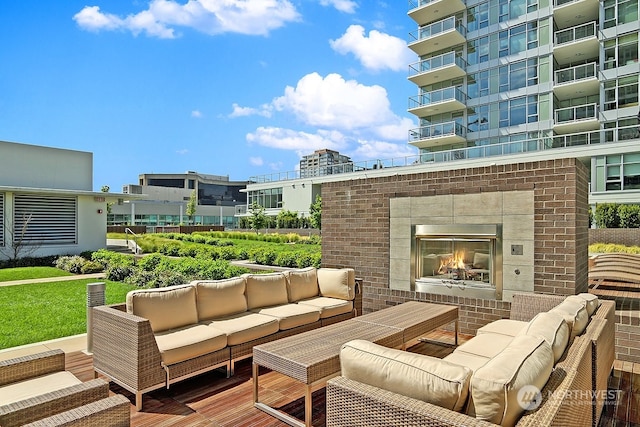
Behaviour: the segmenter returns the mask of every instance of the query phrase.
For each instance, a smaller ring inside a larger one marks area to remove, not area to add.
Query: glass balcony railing
[[[409,142],[415,142],[421,140],[451,135],[456,135],[466,137],[466,128],[460,124],[454,121],[449,122],[420,127],[409,131]]]
[[[412,109],[449,101],[458,101],[462,103],[466,103],[467,97],[458,87],[449,87],[442,89],[428,92],[409,98],[409,109]]]
[[[454,15],[443,20],[432,23],[432,24],[421,27],[409,33],[410,38],[409,43],[426,39],[431,37],[454,29],[466,37],[466,28],[460,23],[462,22],[456,20]]]
[[[597,118],[598,110],[598,105],[595,103],[589,104],[565,108],[555,110],[555,123],[558,124],[567,122],[584,120],[593,119]]]
[[[465,60],[454,52],[451,52],[423,60],[409,65],[409,78],[419,74],[435,70],[452,65],[456,65],[464,70],[467,64]]]
[[[596,77],[597,71],[597,65],[594,61],[594,63],[585,64],[559,70],[555,72],[555,82],[557,85],[570,83],[578,81]]]
[[[409,0],[409,6],[408,10],[412,10],[430,3],[432,3],[441,0]]]
[[[578,1],[579,0],[554,0],[554,7],[558,7],[563,6],[570,3],[574,3]]]
[[[412,166],[430,162],[444,162],[463,159],[475,159],[516,154],[522,154],[553,149],[558,149],[607,143],[614,143],[632,140],[640,140],[640,129],[638,125],[620,127],[540,138],[507,142],[499,144],[491,144],[448,150],[429,152],[397,158],[368,160],[349,163],[353,173],[360,173],[375,169]],[[409,138],[414,141],[423,138],[428,138],[435,131],[434,126],[442,126],[442,130],[453,129],[456,134],[463,135],[467,132],[464,127],[453,122],[427,126],[410,131]],[[252,183],[268,183],[301,178],[299,171],[289,171],[249,177]]]
[[[554,43],[556,46],[581,40],[587,38],[596,36],[596,22],[590,22],[585,24],[559,31],[554,34],[555,39]]]

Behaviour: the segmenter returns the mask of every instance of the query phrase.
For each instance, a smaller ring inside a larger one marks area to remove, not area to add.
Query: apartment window
[[[77,201],[75,197],[62,197],[39,195],[15,195],[14,200],[13,228],[15,233],[22,235],[24,243],[33,245],[44,244],[77,244]]]
[[[0,192],[0,247],[4,246],[5,242],[4,241],[4,231],[5,227],[4,216],[4,194]]]
[[[499,124],[500,128],[519,125],[538,121],[537,102],[537,96],[530,96],[526,97],[520,97],[505,101],[499,103]]]
[[[527,13],[535,11],[538,9],[538,0],[527,0]]]
[[[605,98],[605,110],[609,110],[621,108],[638,104],[638,75],[633,75],[614,80],[606,81],[604,84]]]
[[[250,191],[248,195],[248,204],[251,205],[255,203],[264,208],[269,209],[278,208],[282,207],[282,187],[276,188],[260,190]]]
[[[509,18],[509,1],[507,0],[499,0],[498,11],[499,11],[498,20],[500,22],[504,22],[508,20]]]
[[[467,18],[467,31],[474,31],[482,28],[486,28],[489,24],[489,2],[484,2],[468,9]]]
[[[616,156],[607,156],[606,161],[606,190],[609,191],[621,190],[622,188],[621,172],[622,166],[622,158],[621,154]]]
[[[604,44],[605,50],[605,60],[604,69],[610,69],[638,62],[638,33],[633,33],[618,37],[615,39],[605,40]]]
[[[608,28],[627,23],[638,21],[638,0],[606,0],[604,3],[604,7],[605,17],[603,27]]]
[[[488,105],[482,105],[472,109],[468,110],[467,115],[467,128],[469,132],[475,132],[484,130],[488,130],[489,119],[489,109]]]

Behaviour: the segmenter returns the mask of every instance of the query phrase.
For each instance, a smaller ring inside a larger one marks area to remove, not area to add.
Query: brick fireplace
[[[474,334],[478,327],[498,318],[508,317],[509,299],[513,292],[534,292],[567,295],[588,291],[588,170],[577,158],[552,160],[431,172],[416,172],[324,183],[322,187],[323,210],[322,227],[322,263],[324,267],[354,267],[358,276],[364,278],[363,311],[369,312],[409,300],[419,300],[460,304],[460,331]],[[411,262],[412,226],[426,224],[444,225],[459,224],[499,224],[502,229],[502,290],[491,295],[417,289],[412,280]]]

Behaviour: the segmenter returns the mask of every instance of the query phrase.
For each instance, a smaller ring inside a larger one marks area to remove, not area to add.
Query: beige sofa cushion
[[[443,360],[463,366],[467,367],[474,372],[478,369],[486,364],[490,360],[490,358],[463,352],[455,352],[454,352],[444,357]]]
[[[165,331],[155,334],[156,342],[160,351],[163,362],[168,365],[176,363],[217,351],[226,347],[227,343],[227,337],[224,332],[202,325],[192,325],[182,328],[173,330]]]
[[[554,356],[554,363],[558,361],[564,352],[568,344],[571,334],[570,329],[563,316],[557,313],[551,312],[541,312],[534,317],[520,332],[518,335],[528,335],[541,336],[551,345]]]
[[[199,319],[203,320],[226,316],[237,313],[243,312],[247,310],[247,303],[245,295],[246,282],[242,276],[228,279],[207,281],[195,281],[190,283],[196,286],[197,296],[196,296],[198,315]]]
[[[227,335],[227,345],[231,346],[241,344],[276,333],[279,329],[279,323],[277,318],[250,312],[246,312],[215,319],[207,323],[207,325],[223,332]]]
[[[565,300],[573,301],[582,303],[585,307],[589,316],[592,316],[599,306],[599,301],[597,296],[592,294],[586,293],[580,293],[580,294],[568,296]]]
[[[471,416],[504,426],[513,426],[517,421],[529,403],[522,400],[522,396],[518,396],[519,391],[525,386],[534,390],[541,390],[546,383],[553,369],[553,353],[551,347],[542,337],[525,335],[521,335],[514,338],[510,345],[474,373],[470,383],[471,400],[469,410]],[[531,392],[532,397],[536,396]]]
[[[246,281],[246,292],[247,306],[249,310],[259,308],[277,305],[288,304],[287,285],[285,275],[281,273],[271,273],[267,274],[243,274]]]
[[[52,392],[76,385],[82,382],[70,372],[66,371],[61,371],[2,386],[0,389],[0,406],[10,404],[47,393]]]
[[[315,267],[308,267],[308,268],[296,270],[292,270],[285,273],[287,280],[287,286],[289,302],[296,302],[300,300],[313,297],[318,296],[319,291],[317,275],[317,271]]]
[[[528,322],[524,321],[515,320],[509,319],[499,319],[488,324],[482,327],[477,330],[477,335],[485,333],[496,333],[513,337],[517,335],[524,329]]]
[[[574,337],[580,335],[585,329],[589,321],[589,316],[584,303],[573,299],[565,300],[557,306],[548,311],[561,314],[571,329],[571,336]]]
[[[354,340],[343,345],[340,353],[341,373],[344,377],[416,399],[437,405],[455,411],[461,411],[467,399],[469,383],[472,373],[470,369],[434,357],[388,348],[363,340]]]
[[[343,268],[339,269],[329,268],[321,268],[317,270],[318,284],[321,296],[341,299],[346,300],[353,300],[355,297],[355,271],[351,268]]]
[[[313,323],[319,321],[320,317],[320,310],[312,306],[297,304],[286,304],[284,305],[253,309],[253,312],[277,318],[278,320],[280,330],[285,330]]]
[[[198,322],[198,316],[196,302],[196,290],[195,286],[189,285],[178,285],[162,288],[137,290],[131,291],[127,294],[126,301],[127,312],[144,318],[149,320],[151,327],[154,332],[160,332],[166,330],[178,328]]]
[[[484,334],[477,335],[470,340],[459,346],[453,352],[461,352],[489,358],[492,358],[498,354],[511,343],[514,338],[506,335],[493,333],[482,333]]]
[[[353,301],[326,297],[316,297],[299,301],[298,302],[299,305],[308,305],[320,310],[320,318],[324,319],[338,315],[350,313],[353,309]]]

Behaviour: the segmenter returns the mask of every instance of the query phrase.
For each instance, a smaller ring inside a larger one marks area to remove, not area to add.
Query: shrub
[[[613,203],[603,203],[596,206],[595,214],[595,218],[596,224],[598,228],[618,228],[620,225],[620,219],[618,213],[618,209],[617,204]]]
[[[141,270],[146,271],[151,271],[155,270],[160,263],[161,263],[164,258],[160,253],[156,253],[154,254],[150,254],[146,256],[142,257],[142,259],[138,262],[138,266]]]
[[[72,256],[62,256],[57,259],[55,263],[55,267],[60,269],[71,273],[78,274],[82,273],[82,267],[87,261],[86,259],[77,255]]]
[[[119,266],[110,266],[106,269],[105,273],[108,280],[122,282],[126,282],[126,279],[134,273],[134,269],[130,266],[121,265]]]
[[[297,267],[298,259],[299,257],[297,253],[293,252],[281,252],[276,258],[275,265],[283,267],[288,267],[292,268]]]
[[[618,208],[618,214],[621,228],[640,228],[640,205],[620,205]]]
[[[84,274],[89,274],[102,272],[104,270],[102,265],[100,263],[93,261],[86,261],[81,268],[81,273]]]

